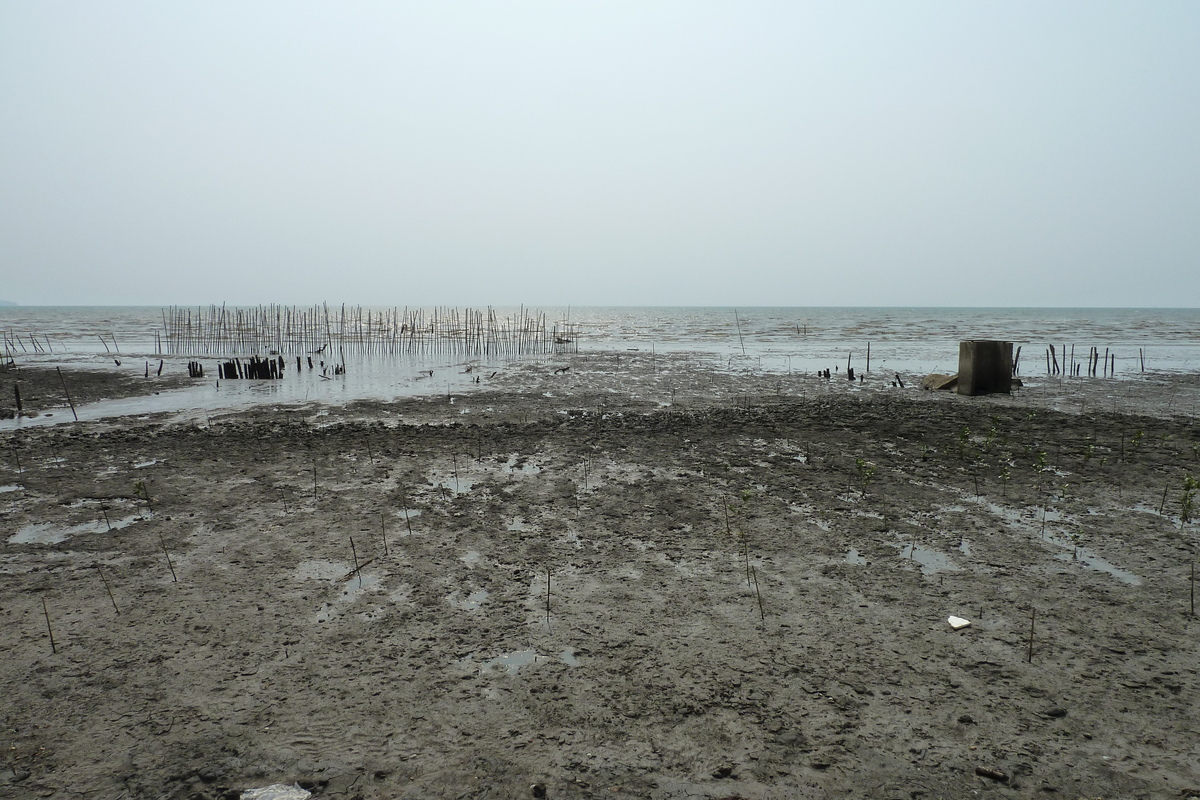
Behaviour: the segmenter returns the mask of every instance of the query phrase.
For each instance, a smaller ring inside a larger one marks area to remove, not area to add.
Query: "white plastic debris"
[[[947,620],[952,629],[957,630],[967,627],[971,625],[971,621],[967,619],[956,616],[950,616]]]
[[[240,796],[241,800],[306,800],[310,797],[311,793],[295,784],[290,786],[282,784],[274,784],[263,788],[255,788],[244,790]]]

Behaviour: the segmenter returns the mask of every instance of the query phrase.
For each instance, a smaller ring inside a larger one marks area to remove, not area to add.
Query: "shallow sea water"
[[[634,358],[656,360],[657,354],[694,355],[696,367],[733,374],[780,375],[811,374],[820,369],[844,369],[849,359],[861,373],[869,345],[873,375],[899,374],[910,380],[925,373],[957,371],[958,342],[967,339],[1002,339],[1020,347],[1021,374],[1044,377],[1046,345],[1055,343],[1059,358],[1084,362],[1092,345],[1117,356],[1117,378],[1135,375],[1144,355],[1148,369],[1172,373],[1195,371],[1200,364],[1200,309],[858,308],[738,308],[696,308],[576,307],[543,309],[549,325],[570,326],[574,339],[562,349],[581,356],[625,353]],[[0,307],[0,327],[15,363],[118,369],[137,377],[161,358],[176,375],[190,358],[202,361],[209,379],[190,388],[144,397],[95,403],[78,408],[80,420],[167,413],[189,421],[201,421],[209,414],[264,405],[315,402],[337,405],[357,400],[391,400],[401,397],[455,397],[469,394],[477,377],[510,371],[515,360],[493,356],[480,358],[437,352],[360,356],[347,344],[345,375],[321,375],[320,355],[313,356],[316,369],[296,368],[295,354],[284,353],[285,375],[281,381],[216,380],[218,355],[204,352],[163,356],[156,352],[156,332],[162,332],[163,309],[156,307],[17,307]],[[69,411],[29,419],[0,421],[0,430],[72,421]],[[514,359],[520,363],[550,366],[566,363],[567,354],[543,353]],[[623,370],[619,357],[609,365],[599,359],[581,365],[594,370]],[[511,314],[517,309],[496,308],[497,315]]]

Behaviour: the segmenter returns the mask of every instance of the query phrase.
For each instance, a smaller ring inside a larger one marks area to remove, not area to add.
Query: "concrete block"
[[[985,340],[960,341],[959,366],[957,392],[963,395],[977,395],[993,393],[1010,393],[1012,384],[1012,342]]]

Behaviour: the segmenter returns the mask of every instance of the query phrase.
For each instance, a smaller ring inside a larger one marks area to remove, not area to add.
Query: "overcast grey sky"
[[[323,300],[369,304],[900,305],[1200,306],[1200,2],[962,2],[618,2],[71,2],[0,0],[0,297],[26,304],[305,303]]]

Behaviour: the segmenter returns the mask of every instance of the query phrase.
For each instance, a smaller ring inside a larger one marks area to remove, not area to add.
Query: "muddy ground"
[[[1014,397],[968,398],[890,386],[715,370],[700,357],[608,355],[511,369],[467,396],[353,403],[350,407],[284,406],[194,420],[113,420],[0,433],[0,608],[5,656],[0,663],[1,797],[238,797],[243,789],[297,781],[319,798],[734,798],[1189,797],[1200,793],[1200,620],[1191,615],[1190,577],[1200,532],[1187,522],[1187,475],[1200,475],[1195,376],[1056,383],[1032,380]],[[952,614],[972,621],[957,632],[946,621]]]
[[[19,414],[23,417],[36,417],[42,414],[71,416],[72,408],[103,400],[118,399],[168,391],[192,384],[186,376],[186,365],[175,364],[167,374],[159,374],[158,365],[146,362],[143,374],[134,374],[118,365],[111,369],[67,370],[40,367],[0,368],[0,419],[14,419]]]

